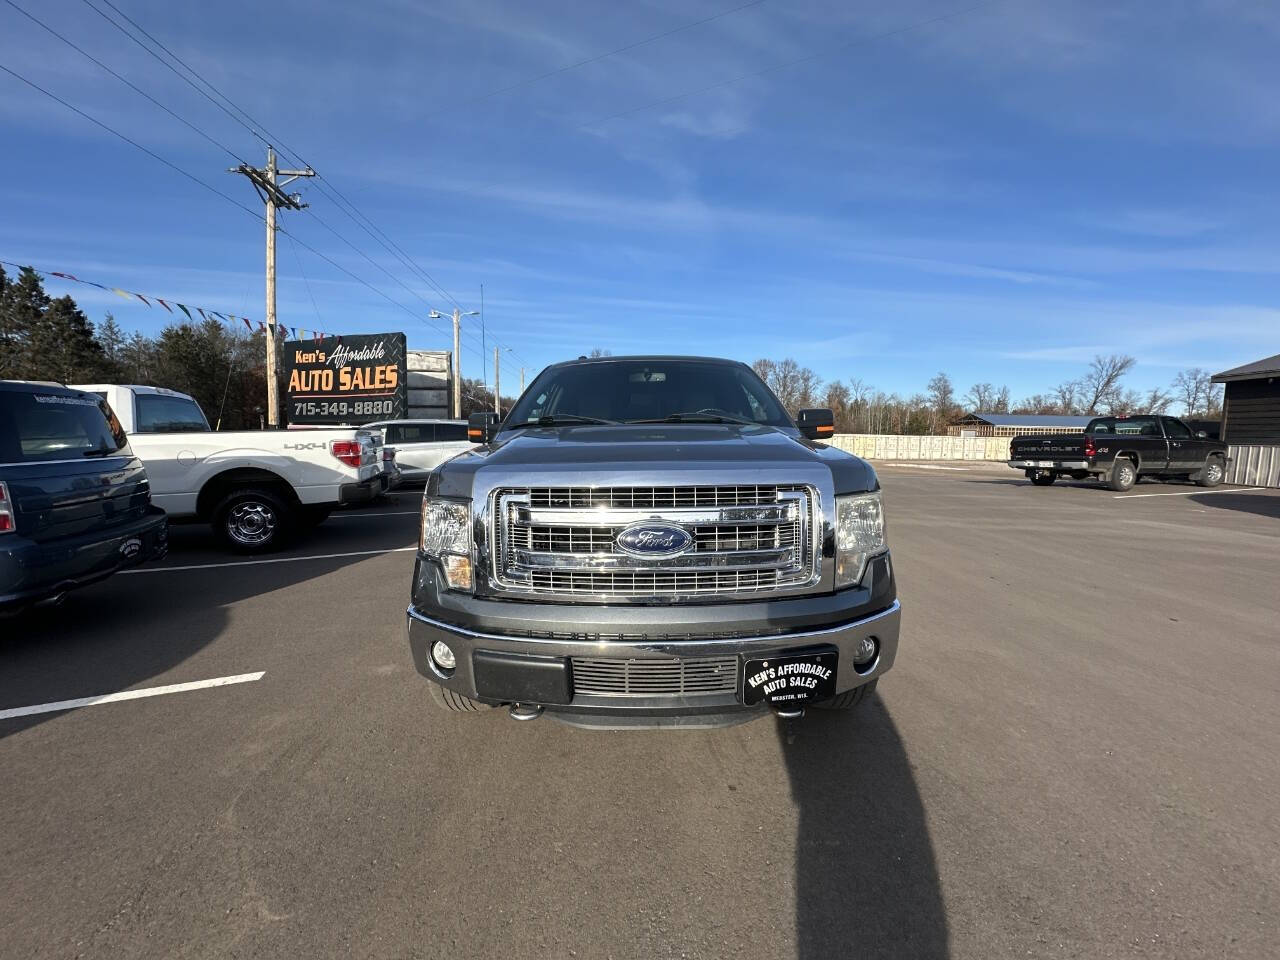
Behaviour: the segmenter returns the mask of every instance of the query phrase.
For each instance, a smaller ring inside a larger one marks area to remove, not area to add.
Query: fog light
[[[441,641],[436,641],[431,648],[431,657],[435,664],[441,669],[447,671],[453,670],[456,666],[456,659],[453,651],[447,644]]]
[[[859,642],[852,655],[853,663],[857,666],[865,666],[873,661],[878,653],[878,640],[873,636],[864,636]]]

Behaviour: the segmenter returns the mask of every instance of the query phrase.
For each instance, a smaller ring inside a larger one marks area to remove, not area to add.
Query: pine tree
[[[107,382],[116,382],[120,380],[123,369],[123,354],[125,346],[125,336],[111,312],[107,312],[103,321],[96,331],[96,338],[101,347],[104,361],[103,380]]]
[[[0,269],[0,345],[0,378],[38,378],[42,375],[34,363],[31,354],[31,339],[50,301],[44,291],[40,275],[28,267],[23,267],[16,280],[5,277]]]
[[[69,295],[51,301],[34,327],[30,336],[29,355],[37,378],[69,383],[97,380],[105,372],[102,348],[95,339],[93,325]]]

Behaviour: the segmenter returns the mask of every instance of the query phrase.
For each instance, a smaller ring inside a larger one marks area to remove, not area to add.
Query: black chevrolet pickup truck
[[[1131,489],[1140,475],[1172,479],[1185,479],[1212,488],[1223,481],[1228,460],[1226,444],[1208,437],[1204,431],[1193,431],[1178,418],[1160,415],[1118,417],[1097,417],[1087,424],[1083,434],[1014,437],[1011,441],[1010,467],[1024,472],[1033,484],[1047,486],[1063,475],[1079,480],[1092,478],[1107,482],[1111,489],[1122,492]]]
[[[861,702],[895,661],[900,615],[877,476],[869,463],[817,441],[835,432],[830,410],[804,410],[795,422],[749,366],[724,360],[658,356],[585,359],[550,366],[536,378],[500,424],[494,414],[474,414],[468,428],[478,445],[435,469],[423,494],[420,540],[408,609],[408,638],[415,664],[441,706],[464,713],[505,705],[515,719],[532,719],[546,712],[568,722],[599,727],[726,724],[769,713],[797,716],[808,706],[849,709]]]

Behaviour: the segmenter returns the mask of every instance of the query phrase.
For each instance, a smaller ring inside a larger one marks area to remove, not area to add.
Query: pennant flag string
[[[153,294],[146,295],[83,279],[67,272],[31,269],[40,274],[94,287],[129,301],[136,299],[150,308],[153,300],[171,314],[175,305],[189,320],[194,322],[193,310],[207,321],[214,318],[233,326],[236,319],[243,322],[248,331],[254,332],[254,321],[249,318],[194,305],[190,306],[174,300],[167,300]],[[259,331],[269,331],[281,339],[291,336],[295,339],[305,340],[310,332],[317,343],[332,335],[320,331],[288,326],[281,323],[270,324],[258,319],[257,326]],[[0,259],[0,264],[17,269],[24,269],[26,265]],[[337,335],[337,342],[341,344],[341,337]]]

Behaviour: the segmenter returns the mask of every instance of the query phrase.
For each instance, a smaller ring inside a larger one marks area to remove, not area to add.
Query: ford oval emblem
[[[631,525],[619,532],[615,542],[620,550],[633,556],[658,559],[677,556],[690,548],[693,543],[693,536],[682,527],[671,523],[652,521],[642,521]]]

